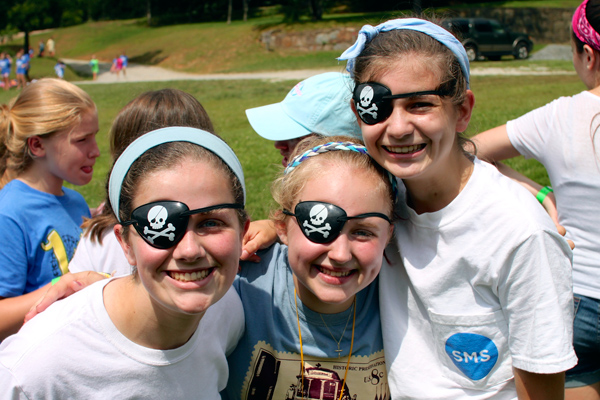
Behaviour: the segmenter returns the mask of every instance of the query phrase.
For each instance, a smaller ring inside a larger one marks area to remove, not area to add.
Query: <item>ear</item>
[[[40,158],[45,156],[45,149],[41,137],[36,135],[36,136],[29,137],[27,140],[27,144],[29,149],[30,154],[34,156],[35,157]]]
[[[585,44],[583,48],[583,51],[585,55],[586,68],[589,70],[592,70],[597,67],[598,62],[600,61],[594,51],[589,45]]]
[[[354,100],[355,99],[351,99],[350,102],[350,106],[352,110],[355,115],[356,118],[359,125],[360,126],[362,122],[362,121],[359,116]]]
[[[116,224],[113,229],[116,237],[124,252],[126,258],[131,266],[136,266],[137,264],[136,258],[128,239],[125,236],[124,227],[120,224]]]
[[[286,220],[282,221],[281,220],[277,220],[274,222],[277,234],[280,240],[283,244],[288,245],[287,226],[287,217]]]
[[[471,118],[473,108],[475,103],[475,99],[472,91],[467,89],[465,99],[459,107],[459,114],[456,127],[456,132],[464,132],[467,128]]]

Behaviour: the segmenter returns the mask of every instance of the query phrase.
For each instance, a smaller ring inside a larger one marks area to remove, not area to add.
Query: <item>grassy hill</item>
[[[359,28],[366,23],[373,24],[401,15],[402,11],[391,11],[382,13],[340,14],[325,14],[323,20],[315,23],[305,19],[295,24],[284,24],[282,15],[274,14],[251,19],[246,22],[234,21],[229,25],[224,22],[218,22],[152,27],[145,26],[144,19],[136,20],[91,22],[72,27],[31,35],[30,43],[37,51],[37,45],[40,40],[46,41],[51,34],[55,39],[58,57],[88,60],[94,53],[101,61],[110,62],[116,55],[126,52],[131,62],[157,66],[180,71],[198,73],[250,72],[255,71],[318,68],[330,67],[337,64],[335,58],[342,52],[336,51],[307,52],[296,50],[283,50],[267,51],[259,41],[261,32],[267,29],[294,31],[349,26]],[[533,0],[483,3],[478,6],[493,7],[562,7],[575,8],[580,0]],[[442,9],[434,11],[440,16],[447,11]],[[16,46],[22,43],[20,39],[11,43]]]

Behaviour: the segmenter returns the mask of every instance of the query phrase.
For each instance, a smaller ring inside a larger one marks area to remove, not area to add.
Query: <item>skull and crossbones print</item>
[[[325,223],[325,225],[321,226],[328,216],[328,211],[326,207],[322,204],[317,204],[311,208],[309,215],[310,215],[310,224],[306,219],[303,224],[305,234],[308,236],[312,233],[318,232],[325,238],[329,237],[329,232],[331,229],[330,223]]]
[[[161,231],[158,231],[163,228],[168,218],[168,210],[162,205],[153,206],[148,212],[147,219],[151,228],[156,230],[152,230],[147,226],[145,226],[143,232],[146,237],[152,244],[157,237],[165,237],[172,241],[176,238],[173,232],[176,228],[169,222],[166,228]]]
[[[360,94],[360,100],[356,107],[361,117],[365,114],[369,114],[373,119],[377,119],[377,114],[378,108],[376,104],[372,104],[374,93],[374,89],[370,86],[365,86],[362,90]]]

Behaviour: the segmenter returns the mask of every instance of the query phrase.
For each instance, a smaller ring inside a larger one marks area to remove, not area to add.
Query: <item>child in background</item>
[[[97,76],[99,72],[99,61],[94,54],[93,56],[92,54],[92,58],[89,63],[91,68],[91,71],[93,76],[93,80],[97,80]]]
[[[17,53],[15,57],[16,69],[17,89],[25,88],[27,84],[26,77],[25,77],[27,65],[24,56],[24,52],[21,48]]]
[[[124,51],[123,54],[119,56],[119,58],[121,61],[121,67],[123,74],[123,75],[126,79],[126,71],[128,63],[128,58],[125,53]]]
[[[0,73],[2,76],[4,90],[10,90],[11,84],[9,76],[10,76],[11,68],[12,61],[10,57],[5,51],[0,54]]]
[[[64,73],[66,66],[61,60],[58,60],[57,64],[54,67],[55,72],[58,78],[60,79],[64,79]]]
[[[566,372],[566,398],[600,399],[600,246],[600,213],[598,209],[598,198],[600,194],[600,173],[598,167],[600,159],[600,138],[597,134],[600,124],[600,0],[586,0],[577,8],[572,21],[572,37],[573,61],[576,71],[588,90],[571,97],[562,97],[517,119],[473,137],[477,147],[477,155],[483,159],[496,162],[522,154],[527,158],[534,158],[543,164],[548,172],[554,193],[530,180],[529,190],[546,206],[556,209],[552,199],[556,196],[557,212],[556,224],[566,227],[568,236],[575,242],[573,262],[573,288],[575,296],[574,345],[578,360],[577,366]],[[515,172],[500,164],[501,171],[513,176]]]
[[[454,36],[433,23],[415,18],[389,20],[377,26],[366,25],[360,30],[357,42],[341,56],[355,80],[353,103],[369,153],[380,165],[402,180],[405,186],[405,201],[399,203],[394,242],[398,252],[390,252],[381,272],[380,299],[384,345],[393,399],[489,398],[560,399],[564,397],[564,371],[576,364],[576,358],[571,345],[573,309],[571,283],[571,251],[566,241],[556,231],[552,221],[531,195],[516,183],[500,174],[494,167],[465,152],[460,133],[467,129],[474,103],[473,93],[469,89],[469,65],[465,49]]]
[[[246,110],[246,115],[253,129],[263,138],[274,141],[274,145],[281,153],[283,167],[287,166],[288,161],[296,146],[302,139],[310,135],[330,136],[339,135],[350,136],[360,139],[361,133],[355,117],[348,105],[351,99],[350,93],[354,83],[347,74],[335,72],[329,72],[316,75],[302,81],[295,85],[281,102]]]
[[[274,215],[278,234],[283,244],[276,244],[260,254],[261,264],[248,263],[242,266],[239,279],[234,283],[242,300],[246,321],[245,333],[233,354],[229,357],[230,375],[227,391],[228,399],[275,398],[315,398],[314,394],[324,390],[331,399],[367,398],[388,399],[389,394],[380,325],[376,278],[380,270],[385,247],[392,235],[393,228],[391,222],[394,196],[390,176],[367,155],[364,147],[356,138],[335,136],[326,138],[307,138],[298,145],[294,158],[274,184],[273,195],[281,207]]]
[[[195,128],[173,127],[151,132],[134,141],[120,156],[113,166],[109,182],[110,206],[119,219],[115,233],[130,264],[136,267],[134,275],[99,282],[52,306],[0,345],[0,398],[143,398],[218,399],[228,377],[226,355],[237,342],[243,329],[242,305],[231,285],[237,272],[243,234],[247,226],[247,217],[244,211],[245,192],[242,168],[231,148],[215,135]]]
[[[0,340],[17,331],[23,321],[23,317],[52,279],[68,272],[68,264],[80,239],[82,218],[90,216],[89,208],[80,194],[63,186],[64,181],[77,185],[85,185],[92,179],[94,163],[99,154],[95,136],[99,129],[96,108],[89,95],[75,85],[55,79],[43,79],[28,86],[8,105],[3,105],[0,120],[0,232],[0,315]]]

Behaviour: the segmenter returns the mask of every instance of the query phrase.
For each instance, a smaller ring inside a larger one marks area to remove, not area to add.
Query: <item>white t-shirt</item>
[[[513,399],[517,397],[513,378],[512,367],[536,373],[555,373],[566,370],[576,364],[576,357],[571,346],[573,312],[571,282],[571,251],[565,240],[557,233],[551,220],[529,192],[501,174],[492,166],[476,159],[473,173],[464,189],[448,206],[437,212],[418,214],[405,206],[399,212],[401,217],[395,224],[395,246],[388,248],[380,279],[380,303],[385,355],[388,368],[388,378],[393,399]]]
[[[226,357],[234,348],[243,332],[244,320],[242,303],[232,287],[223,298],[207,310],[196,331],[187,343],[178,348],[170,350],[159,350],[147,348],[133,343],[120,333],[112,322],[103,304],[103,288],[110,280],[104,280],[96,283],[64,300],[58,302],[26,324],[19,332],[3,341],[0,348],[0,399],[163,399],[220,399],[219,391],[225,388],[228,378],[228,367]]]
[[[600,300],[600,127],[600,97],[586,91],[572,97],[562,97],[515,120],[507,123],[508,136],[514,148],[527,158],[533,158],[541,162],[547,170],[557,201],[559,221],[567,230],[567,237],[575,242],[573,262],[573,281],[575,293]]]
[[[111,274],[114,272],[114,276],[122,276],[132,274],[132,269],[112,229],[106,229],[102,235],[102,245],[96,240],[92,241],[88,235],[83,236],[80,240],[74,255],[69,264],[69,272],[73,273],[85,271],[93,271]]]

